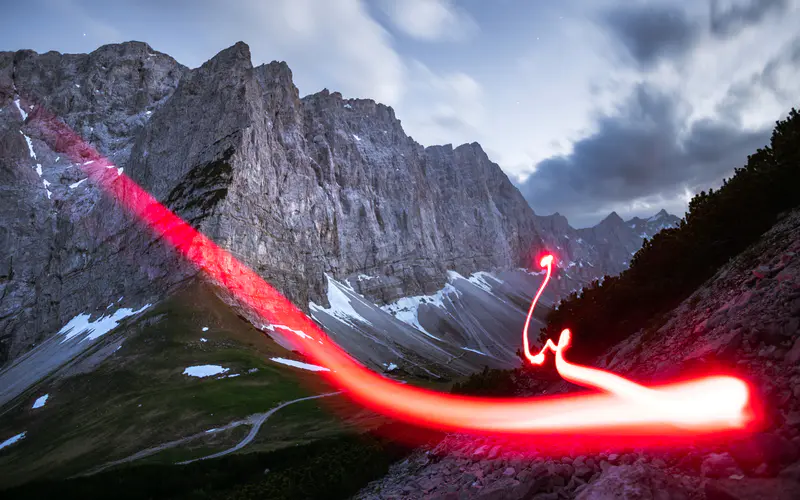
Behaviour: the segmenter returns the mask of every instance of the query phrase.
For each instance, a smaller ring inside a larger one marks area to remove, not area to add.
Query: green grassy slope
[[[123,346],[92,371],[57,379],[52,376],[4,408],[0,425],[0,436],[11,436],[26,430],[26,438],[0,452],[0,489],[40,478],[62,478],[85,472],[110,461],[119,460],[147,448],[227,424],[232,421],[266,411],[286,401],[332,390],[315,373],[283,366],[268,359],[277,356],[298,359],[235,314],[209,290],[197,285],[121,325],[112,335],[125,335]],[[255,442],[242,451],[270,450],[335,435],[348,430],[380,424],[381,418],[353,407],[342,397],[334,397],[339,412],[331,414],[324,410],[327,403],[311,401],[284,408],[263,426]],[[143,463],[165,464],[209,454],[232,447],[250,430],[246,425],[149,456]],[[182,374],[185,367],[206,364],[222,365],[238,378],[193,378]],[[45,392],[51,394],[44,408],[30,409],[34,399]],[[352,414],[359,426],[347,418]]]

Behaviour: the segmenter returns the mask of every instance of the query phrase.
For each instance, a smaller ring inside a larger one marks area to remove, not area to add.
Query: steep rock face
[[[594,227],[577,230],[578,234],[592,245],[597,254],[596,265],[608,274],[617,274],[627,268],[632,255],[642,247],[643,240],[651,238],[657,233],[664,229],[677,226],[680,221],[677,217],[662,210],[653,216],[646,219],[635,217],[627,221],[623,220],[617,213],[613,212]]]
[[[631,256],[642,246],[642,239],[635,235],[616,212],[612,213],[595,226],[591,228],[577,230],[586,239],[593,242],[599,253],[601,267],[608,270],[610,274],[616,274],[625,269]]]
[[[151,113],[167,99],[185,68],[163,54],[154,53],[146,44],[135,42],[102,47],[90,54],[62,55],[54,52],[38,55],[30,51],[0,53],[0,179],[3,195],[0,199],[0,275],[0,364],[41,342],[81,312],[101,312],[116,300],[120,307],[132,299],[137,306],[147,282],[180,268],[180,264],[165,265],[164,257],[170,251],[152,243],[151,238],[112,201],[105,198],[86,182],[79,166],[71,164],[65,155],[58,153],[70,147],[48,133],[54,129],[42,107],[54,110],[69,125],[82,132],[103,154],[120,161],[126,161],[136,133],[142,129]],[[123,295],[127,301],[117,301]]]
[[[76,315],[87,311],[98,315],[123,295],[122,305],[136,308],[196,273],[95,187],[62,153],[71,147],[53,132],[52,111],[156,197],[255,270],[303,309],[312,301],[327,305],[325,272],[341,280],[368,274],[375,279],[358,281],[358,292],[382,304],[402,296],[435,292],[445,284],[448,269],[467,275],[475,271],[524,267],[530,263],[530,253],[541,246],[530,208],[495,163],[490,162],[478,144],[424,148],[405,135],[392,109],[369,100],[347,100],[327,90],[301,99],[284,62],[252,67],[248,46],[238,43],[192,71],[138,42],[102,47],[89,55],[36,54],[30,51],[0,54],[0,145],[3,222],[0,273],[0,329],[3,333],[1,362],[13,359],[54,333]]]
[[[360,283],[359,292],[382,303],[408,294],[431,293],[445,285],[446,270],[467,271],[525,266],[530,249],[539,246],[530,208],[497,165],[490,162],[478,144],[424,148],[405,135],[392,109],[369,100],[343,100],[339,94],[325,91],[300,99],[286,64],[276,63],[252,68],[246,44],[237,44],[186,76],[168,103],[158,111],[138,139],[129,165],[132,176],[212,238],[238,256],[303,308],[311,301],[326,304],[324,272],[339,278],[367,274],[375,279]],[[189,192],[194,193],[188,205],[173,202]]]
[[[166,101],[187,69],[165,54],[157,52],[143,42],[129,42],[121,44],[105,45],[89,54],[64,54],[49,52],[41,55],[29,50],[1,53],[0,59],[0,97],[6,102],[17,95],[26,111],[30,113],[35,110],[35,105],[42,105],[60,118],[114,163],[124,164],[136,133],[144,127],[150,114]]]
[[[536,225],[545,242],[546,247],[555,253],[558,259],[557,266],[563,271],[556,275],[567,277],[567,283],[564,289],[568,293],[595,279],[610,273],[600,265],[602,259],[599,251],[592,241],[587,241],[581,233],[569,225],[567,218],[558,213],[548,216],[536,216]]]

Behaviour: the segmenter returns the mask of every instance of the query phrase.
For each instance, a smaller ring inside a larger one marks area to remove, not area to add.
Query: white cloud
[[[682,218],[687,210],[688,203],[695,194],[702,190],[698,187],[692,188],[685,186],[680,186],[675,192],[663,193],[634,199],[626,201],[599,206],[594,210],[588,213],[573,214],[570,223],[577,227],[590,227],[614,211],[624,219],[627,220],[633,217],[648,217],[663,209],[672,214]]]
[[[269,2],[250,0],[246,8],[235,9],[227,2],[219,2],[219,7],[208,12],[217,17],[221,33],[216,34],[220,45],[227,46],[238,40],[243,40],[250,46],[254,65],[275,60],[286,60],[292,68],[296,84],[303,94],[317,92],[324,87],[339,91],[349,97],[367,97],[392,105],[400,102],[405,90],[403,61],[394,49],[390,35],[368,12],[362,0],[276,0]]]
[[[421,62],[415,60],[408,63],[408,93],[414,97],[405,101],[398,109],[398,115],[402,120],[406,131],[425,146],[449,143],[457,145],[468,142],[479,140],[485,119],[483,100],[483,88],[475,79],[463,72],[436,73]]]
[[[478,28],[474,19],[462,9],[453,4],[452,0],[384,0],[384,7],[396,27],[406,34],[414,38],[430,41],[441,40],[462,40],[475,33]]]

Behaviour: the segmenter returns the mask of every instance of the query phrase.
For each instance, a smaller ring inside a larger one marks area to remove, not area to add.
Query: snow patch
[[[200,342],[205,343],[208,341],[206,338],[200,338]]]
[[[327,310],[312,302],[309,305],[312,312],[324,312],[351,326],[356,327],[355,320],[371,325],[373,324],[353,309],[352,300],[344,290],[350,291],[355,295],[350,287],[337,281],[326,273],[328,284],[327,296],[330,306]]]
[[[487,356],[487,354],[486,354],[481,351],[466,347],[462,347],[461,349],[467,351],[468,351],[479,354],[485,356]]]
[[[93,321],[89,321],[90,315],[85,313],[80,314],[71,319],[57,334],[65,336],[60,343],[63,343],[82,333],[87,333],[87,336],[82,340],[93,340],[98,338],[116,328],[123,319],[141,312],[150,307],[151,303],[146,305],[135,311],[129,308],[120,308],[112,314],[107,316],[103,316]]]
[[[436,340],[442,340],[428,331],[419,323],[419,307],[424,304],[444,309],[445,305],[444,301],[445,297],[453,294],[457,296],[461,294],[452,284],[447,283],[442,290],[433,295],[405,297],[400,299],[393,303],[382,306],[381,309],[391,314],[397,319],[415,328],[427,336]],[[452,277],[448,272],[448,276]]]
[[[35,169],[39,177],[41,177],[43,174],[42,165],[37,163]]]
[[[297,368],[303,369],[311,371],[331,371],[327,368],[294,360],[283,358],[277,357],[275,358],[270,358],[272,361]]]
[[[347,109],[352,109],[352,107],[349,103],[345,103],[343,107]]]
[[[37,409],[45,406],[46,403],[49,397],[49,393],[44,395],[36,399],[32,406],[32,409]]]
[[[390,372],[395,370],[399,367],[397,365],[393,363],[389,363],[389,364],[385,370]]]
[[[28,114],[22,107],[21,107],[19,98],[18,98],[14,100],[14,103],[19,111],[23,121],[27,120]]]
[[[25,437],[26,436],[26,432],[22,432],[0,443],[0,450],[1,450],[19,441]]]
[[[302,331],[293,329],[283,325],[270,325],[272,326],[267,328],[272,330],[276,329],[280,329],[288,331],[293,333],[304,339],[312,339],[314,338]]]
[[[32,140],[26,135],[21,131],[20,132],[20,133],[24,138],[27,144],[29,151],[30,158],[37,159],[37,157],[33,148]]]
[[[529,275],[536,276],[546,274],[546,270],[534,271],[524,268],[517,268],[517,271],[523,272]]]
[[[48,199],[51,199],[52,193],[49,189],[50,182],[44,179],[43,178],[43,183],[47,196]]]
[[[193,377],[202,378],[221,374],[229,371],[229,368],[224,368],[218,365],[198,365],[185,368],[183,374]]]
[[[492,275],[486,272],[481,271],[473,274],[467,279],[469,282],[481,289],[491,294],[492,294],[492,287],[486,279],[488,277],[494,279]]]
[[[354,134],[352,134],[354,138],[358,141],[361,141],[361,139],[358,135]]]
[[[203,328],[202,326],[202,331],[205,332],[209,330],[209,327],[205,326]]]
[[[71,189],[74,189],[81,185],[81,184],[87,180],[87,178],[84,178],[84,179],[69,185],[70,190]]]

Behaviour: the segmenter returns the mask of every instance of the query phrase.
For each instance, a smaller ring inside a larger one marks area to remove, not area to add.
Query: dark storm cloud
[[[557,210],[571,218],[579,225],[599,209],[658,195],[668,198],[683,192],[683,186],[707,186],[713,184],[746,162],[747,155],[768,143],[770,130],[743,131],[723,121],[700,120],[684,130],[687,114],[680,99],[641,85],[634,92],[626,104],[614,114],[600,118],[594,134],[574,144],[571,155],[551,158],[538,164],[535,172],[519,188],[537,213],[547,214]]]
[[[615,37],[623,46],[631,57],[642,67],[647,67],[665,57],[670,57],[683,54],[692,46],[699,31],[698,25],[689,20],[685,12],[677,8],[670,7],[641,5],[616,8],[605,14],[605,22]]]
[[[785,11],[788,5],[788,0],[750,0],[744,3],[738,3],[726,8],[720,6],[719,0],[710,0],[710,30],[717,36],[732,36],[747,26],[759,23],[764,17],[773,12],[777,13]]]

